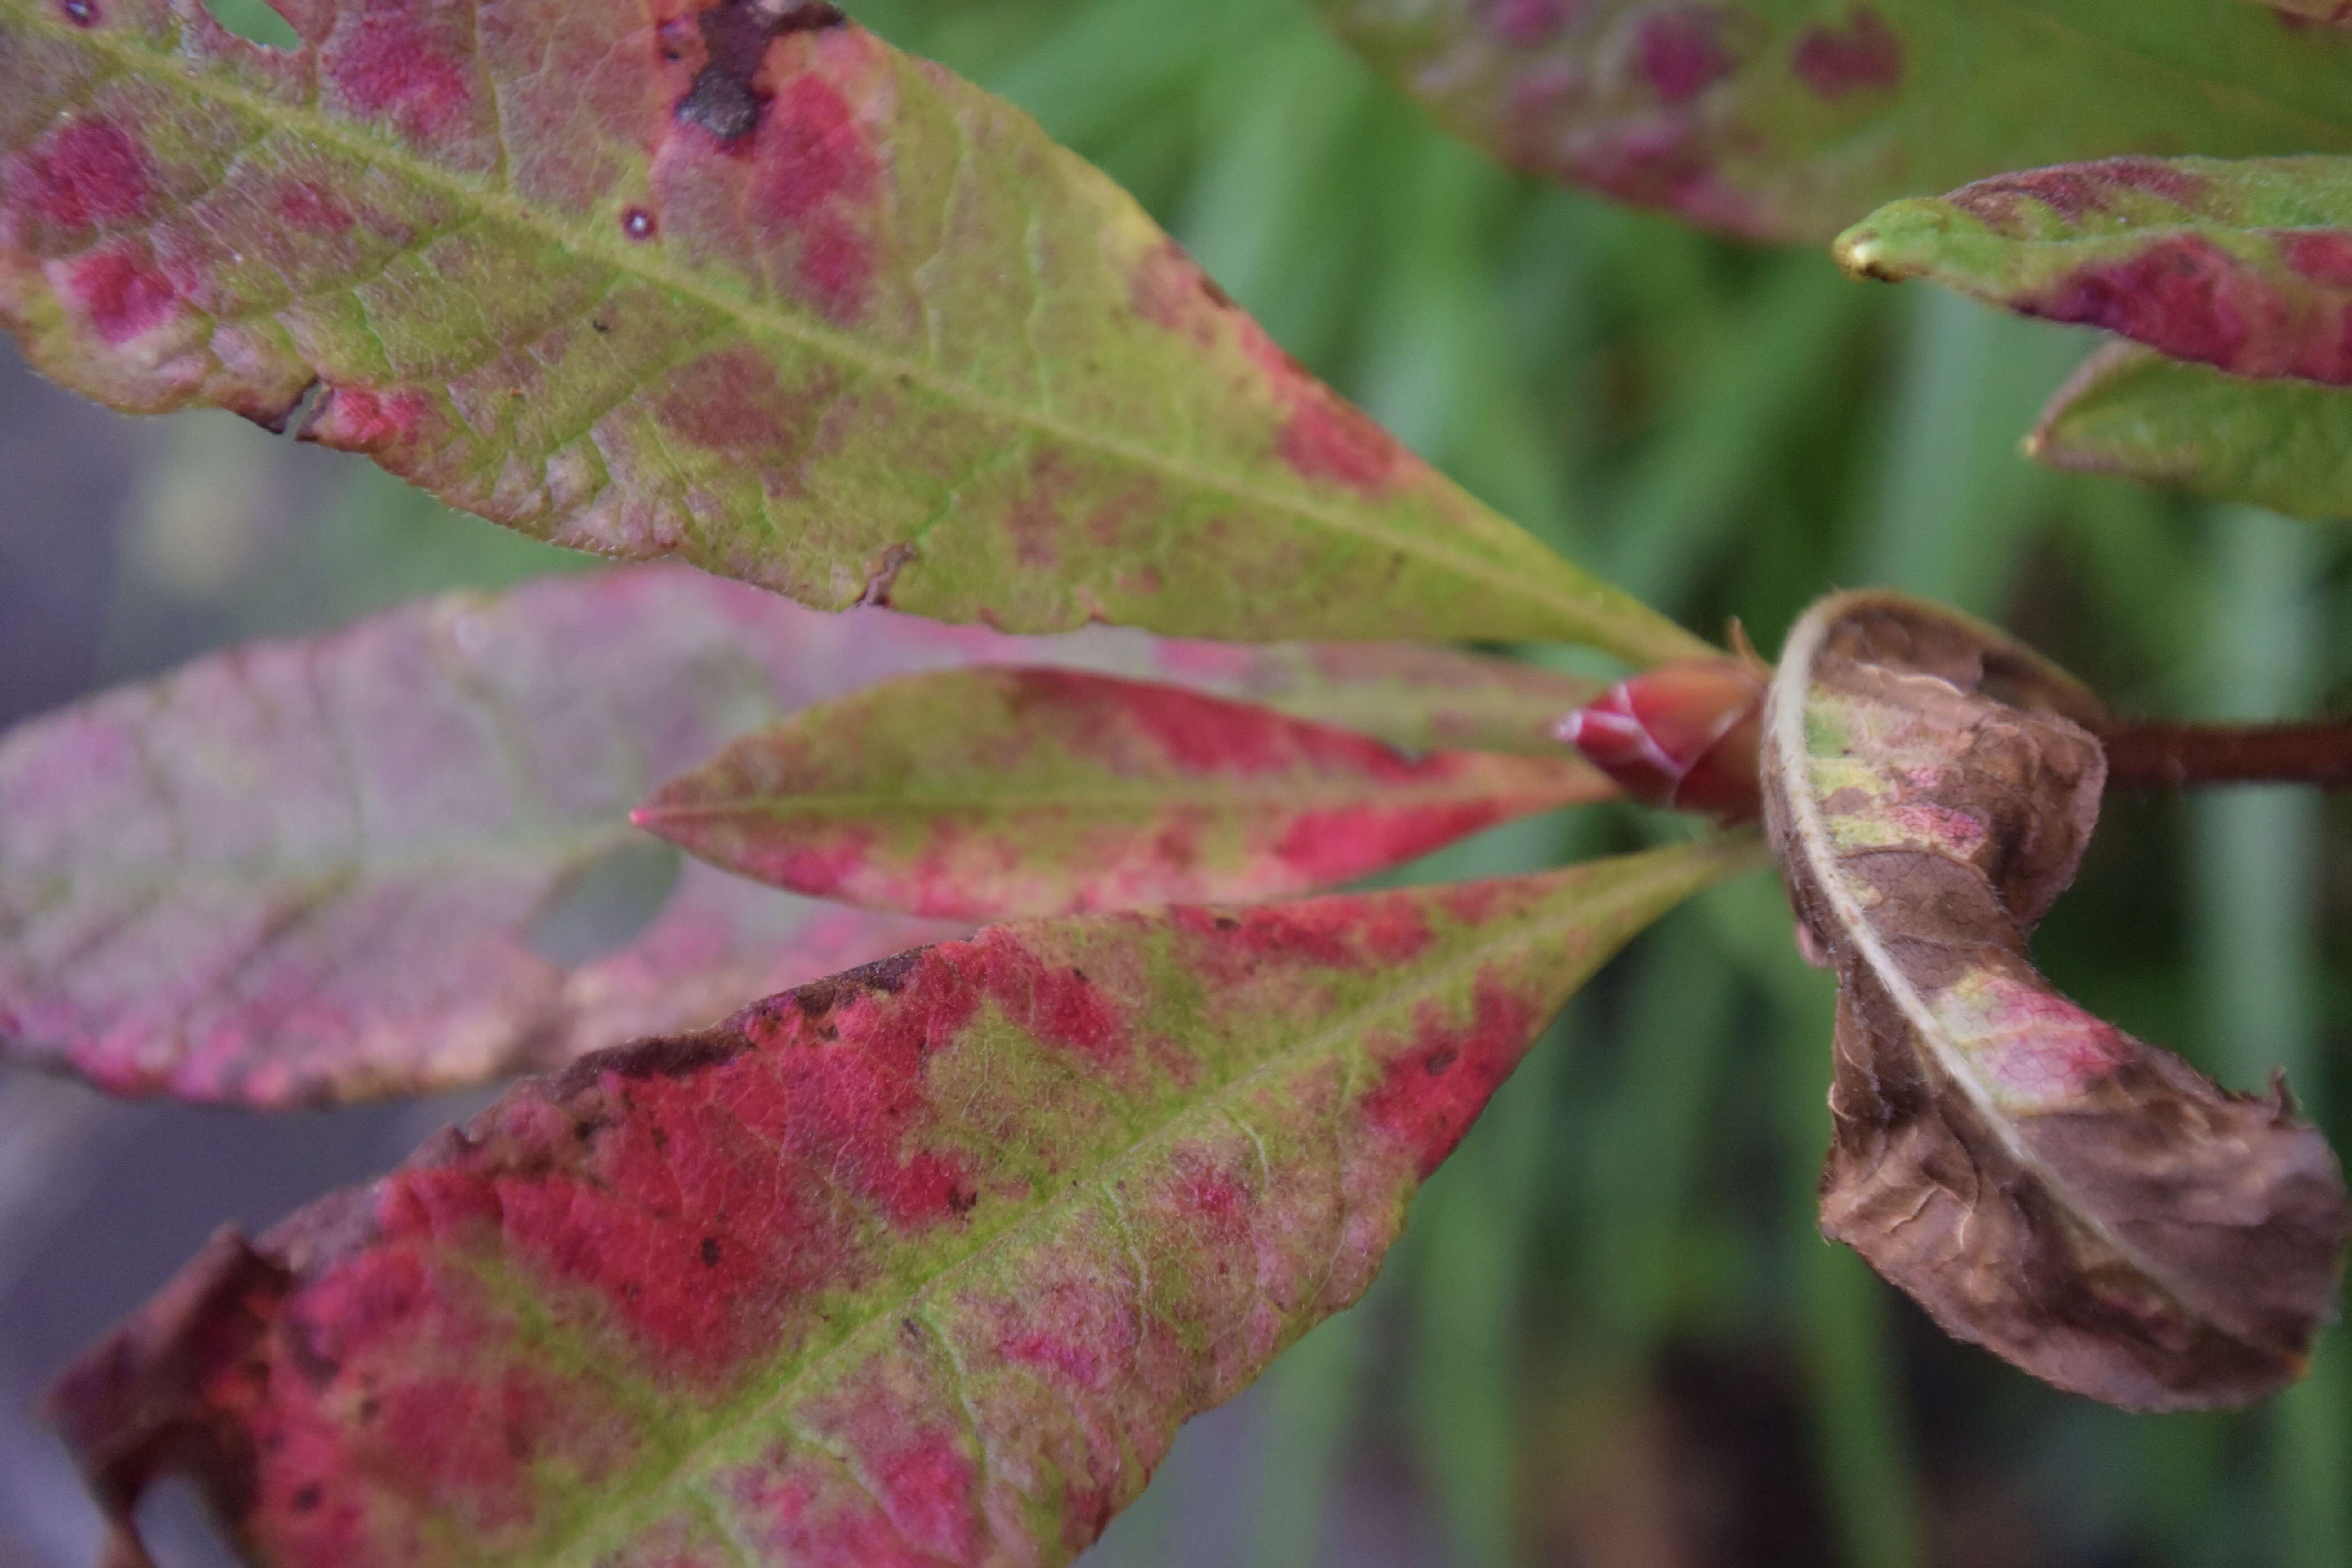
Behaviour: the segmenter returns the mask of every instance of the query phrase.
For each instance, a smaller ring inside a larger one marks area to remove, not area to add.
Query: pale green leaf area
[[[2171,359],[2133,344],[2117,344],[2098,353],[2059,391],[2028,439],[2031,455],[2053,467],[2182,488],[2219,499],[2253,503],[2298,517],[2326,521],[2352,520],[2352,390],[2293,380],[2254,380]]]

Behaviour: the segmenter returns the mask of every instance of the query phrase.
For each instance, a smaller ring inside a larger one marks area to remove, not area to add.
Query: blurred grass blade
[[[2331,1121],[2333,1085],[2321,1047],[2323,959],[2316,922],[2328,827],[2324,800],[2310,790],[2272,787],[2208,792],[2192,801],[2197,897],[2193,900],[2195,952],[2209,1037],[2224,1053],[2217,1065],[2239,1081],[2257,1082],[2280,1070],[2309,1088],[2305,1110],[2325,1125]],[[2303,716],[2322,698],[2325,633],[2319,580],[2325,565],[2320,537],[2281,518],[2247,508],[2216,511],[2211,531],[2218,558],[2205,645],[2206,709],[2214,719],[2256,721]],[[2279,1456],[2267,1502],[2277,1520],[2281,1568],[2334,1568],[2352,1560],[2352,1503],[2343,1481],[2351,1471],[2352,1375],[2340,1328],[2318,1349],[2309,1378],[2280,1397],[2268,1414],[2266,1438]]]
[[[1891,427],[1852,579],[1932,597],[1979,615],[1993,615],[2013,582],[2017,562],[2050,499],[2055,478],[2020,458],[2016,444],[2018,411],[2045,395],[2080,352],[2072,334],[2010,318],[1970,300],[1931,290],[1913,300],[1900,376],[1890,405]]]
[[[2330,521],[2352,520],[2352,389],[2294,380],[2252,380],[2172,359],[2134,343],[2115,342],[2095,352],[2053,397],[2028,441],[2029,454],[2055,468],[2176,486],[2218,500],[2250,502],[2299,517]]]

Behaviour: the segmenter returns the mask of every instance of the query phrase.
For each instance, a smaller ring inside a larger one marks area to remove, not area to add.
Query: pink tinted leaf
[[[1897,202],[1875,213],[1836,241],[1840,263],[1856,276],[1896,280],[1923,277],[2029,316],[2109,330],[2174,358],[2208,364],[2241,376],[2352,384],[2352,159],[2315,156],[2273,160],[2116,159],[1997,176],[1935,198]]]
[[[2284,379],[2252,380],[2172,359],[2126,341],[2104,345],[2053,396],[2027,441],[2028,454],[2054,467],[2180,487],[2218,499],[2251,502],[2289,514],[2328,521],[2352,520],[2352,389]]]
[[[1540,730],[1588,689],[1515,665],[1436,648],[1182,644],[1102,627],[1055,638],[1019,638],[870,609],[834,616],[675,566],[541,581],[498,600],[461,598],[413,605],[318,642],[242,649],[23,726],[0,741],[0,1047],[13,1059],[72,1069],[115,1091],[265,1106],[416,1092],[551,1065],[632,1037],[699,1026],[775,989],[949,933],[947,927],[811,904],[689,864],[641,935],[567,956],[560,928],[580,889],[637,842],[625,816],[647,791],[752,728],[878,679],[974,662],[1060,663],[1131,672],[1385,723],[1399,744],[1456,730],[1500,738]]]
[[[1048,632],[1101,620],[1196,636],[1531,639],[1590,642],[1641,662],[1705,651],[1702,644],[1494,514],[1299,368],[1118,189],[1007,106],[820,6],[707,0],[657,11],[587,0],[499,6],[471,0],[285,0],[303,47],[278,53],[232,37],[196,5],[131,0],[0,0],[0,314],[45,372],[126,410],[223,406],[374,459],[462,508],[562,544],[628,558],[675,556],[827,608],[877,602],[940,618]]]
[[[1382,870],[1502,820],[1615,794],[1614,785],[1580,760],[1447,752],[1411,757],[1366,736],[1177,688],[1066,669],[998,668],[944,671],[897,680],[800,713],[746,737],[655,794],[632,820],[718,866],[796,892],[912,914],[978,920],[1285,896]]]
[[[1066,1563],[1139,1493],[1182,1420],[1240,1392],[1284,1347],[1365,1289],[1419,1183],[1446,1157],[1561,1001],[1629,936],[1688,894],[1759,859],[1752,841],[1733,837],[1509,880],[1249,909],[1092,916],[996,928],[772,997],[714,1029],[605,1053],[527,1084],[372,1187],[328,1199],[249,1246],[229,1237],[63,1379],[51,1407],[118,1521],[163,1468],[187,1471],[253,1562],[349,1568],[450,1562],[816,1567]]]
[[[1517,166],[1748,238],[1822,241],[1887,200],[2021,167],[2133,153],[2200,152],[2224,157],[2352,149],[2352,112],[2339,87],[2352,63],[2352,40],[2329,31],[2294,32],[2257,6],[2223,0],[2032,0],[1997,6],[1908,0],[1317,0],[1338,31],[1452,131]]]
[[[540,582],[497,600],[457,597],[416,604],[317,641],[240,649],[23,726],[0,742],[0,1040],[13,1059],[74,1069],[110,1090],[265,1106],[420,1092],[549,1065],[641,1034],[708,1023],[758,994],[951,930],[795,900],[689,865],[640,934],[583,948],[553,928],[579,883],[633,842],[625,814],[644,788],[749,727],[859,679],[859,661],[831,662],[826,620],[740,586],[667,567]]]
[[[2096,821],[2106,770],[2098,703],[2065,674],[1996,631],[1941,608],[1885,594],[1851,594],[1822,602],[1792,632],[1767,700],[1766,823],[1800,921],[1801,943],[1840,977],[1832,1109],[1836,1132],[1822,1189],[1824,1233],[1853,1247],[1958,1337],[1979,1343],[2059,1387],[2137,1409],[2178,1409],[2242,1404],[2298,1378],[2336,1295],[2347,1225],[2343,1178],[2323,1135],[2295,1115],[2282,1082],[2262,1096],[2231,1092],[2064,999],[2030,963],[2028,937],[2073,879]]]

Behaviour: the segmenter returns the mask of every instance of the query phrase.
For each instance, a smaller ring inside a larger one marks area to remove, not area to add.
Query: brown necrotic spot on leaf
[[[678,121],[699,127],[721,142],[736,142],[757,130],[764,102],[755,80],[772,40],[787,33],[840,26],[845,18],[836,6],[797,0],[731,0],[700,13],[698,19],[708,59],[675,110]]]
[[[2241,1404],[2292,1381],[2335,1297],[2346,1230],[2345,1191],[2334,1155],[2284,1097],[2233,1094],[2066,1001],[2030,964],[2028,936],[2072,879],[2093,830],[2105,774],[2099,705],[2073,680],[1989,627],[1891,595],[1847,595],[1818,605],[1792,634],[1766,704],[1765,815],[1807,947],[1836,969],[1841,984],[1832,1104],[1836,1133],[1822,1186],[1822,1227],[1918,1300],[1947,1329],[2066,1389],[2140,1409]]]

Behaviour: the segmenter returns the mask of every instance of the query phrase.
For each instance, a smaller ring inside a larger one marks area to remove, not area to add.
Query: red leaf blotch
[[[760,216],[795,233],[799,244],[793,272],[802,294],[835,321],[853,321],[863,312],[874,273],[873,247],[843,210],[870,207],[877,192],[879,161],[846,98],[829,81],[812,69],[792,77],[781,87],[759,132],[757,154],[761,167],[754,200]]]
[[[1483,978],[1475,994],[1472,1018],[1466,1026],[1446,1023],[1426,1005],[1417,1021],[1417,1039],[1389,1060],[1381,1079],[1364,1095],[1360,1110],[1368,1121],[1412,1152],[1423,1178],[1433,1173],[1457,1145],[1494,1092],[1522,1056],[1538,1020],[1526,1002]]]
[[[2234,257],[2203,235],[2185,234],[2156,238],[2121,262],[2086,264],[2067,276],[2049,296],[2023,303],[2024,312],[2056,321],[2100,327],[2135,339],[2174,357],[2224,366],[2235,363],[2258,324],[2248,320],[2238,282],[2241,263]]]
[[[1408,466],[1403,446],[1376,422],[1320,383],[1234,303],[1172,239],[1148,251],[1132,268],[1129,288],[1130,302],[1139,317],[1163,330],[1182,334],[1205,350],[1230,336],[1263,374],[1270,394],[1287,416],[1275,440],[1276,454],[1303,479],[1339,484],[1375,497],[1393,487]]]
[[[693,361],[676,373],[655,411],[664,428],[688,442],[719,454],[733,464],[757,474],[770,496],[796,493],[800,484],[798,474],[812,442],[817,412],[830,400],[835,379],[830,371],[822,372],[808,384],[787,392],[770,360],[749,346],[719,351]]]
[[[421,10],[408,4],[370,0],[362,8],[355,35],[338,48],[330,45],[328,74],[345,101],[361,115],[389,115],[404,136],[431,142],[471,110],[475,93],[465,56],[423,24]]]
[[[1112,1066],[1125,1059],[1131,1044],[1129,1026],[1118,1008],[1082,972],[1045,963],[1015,936],[1001,928],[990,928],[959,947],[956,953],[966,984],[976,984],[1017,1027],[1045,1042],[1074,1051],[1097,1066]]]
[[[1360,973],[1411,962],[1426,950],[1433,935],[1421,911],[1409,904],[1376,905],[1349,898],[1328,898],[1290,905],[1264,906],[1223,911],[1182,908],[1171,911],[1179,927],[1202,939],[1187,957],[1213,984],[1228,965],[1251,973],[1266,963],[1303,963]]]
[[[12,185],[14,197],[47,222],[67,229],[79,229],[93,224],[137,219],[146,214],[152,176],[145,149],[112,120],[78,119],[51,134],[27,154]]]
[[[1851,12],[1843,30],[1825,26],[1811,26],[1800,36],[1792,49],[1791,67],[1794,74],[1820,97],[1832,100],[1860,89],[1895,89],[1903,79],[1904,58],[1901,40],[1875,9],[1860,5]]]
[[[2280,251],[2289,267],[2303,278],[2325,287],[2352,289],[2352,232],[2340,229],[2286,230],[2277,236]]]
[[[412,389],[380,392],[363,387],[331,387],[315,408],[300,433],[301,438],[341,451],[381,452],[415,448],[431,416],[430,405],[425,393]]]
[[[1996,233],[2014,236],[2022,232],[2019,203],[2026,198],[2039,203],[2071,223],[2110,210],[2111,197],[2119,193],[2141,193],[2189,207],[2202,199],[2210,185],[2206,178],[2153,157],[2121,157],[2002,174],[1972,183],[1945,198],[1986,224]]]
[[[145,257],[142,248],[119,247],[102,251],[76,263],[68,275],[65,290],[102,339],[111,346],[124,343],[159,327],[178,314],[181,296],[168,278]]]
[[[1360,875],[1368,864],[1393,864],[1422,855],[1502,820],[1507,809],[1497,803],[1465,802],[1444,808],[1370,804],[1302,812],[1275,846],[1274,854],[1310,885],[1340,882]]]
[[[1684,104],[1731,73],[1737,63],[1721,42],[1722,14],[1710,6],[1685,6],[1658,11],[1642,18],[1636,35],[1636,47],[1641,71],[1663,103],[1671,106]]]
[[[1486,23],[1488,29],[1505,43],[1520,48],[1541,44],[1562,29],[1570,19],[1570,0],[1493,0],[1486,9]]]

